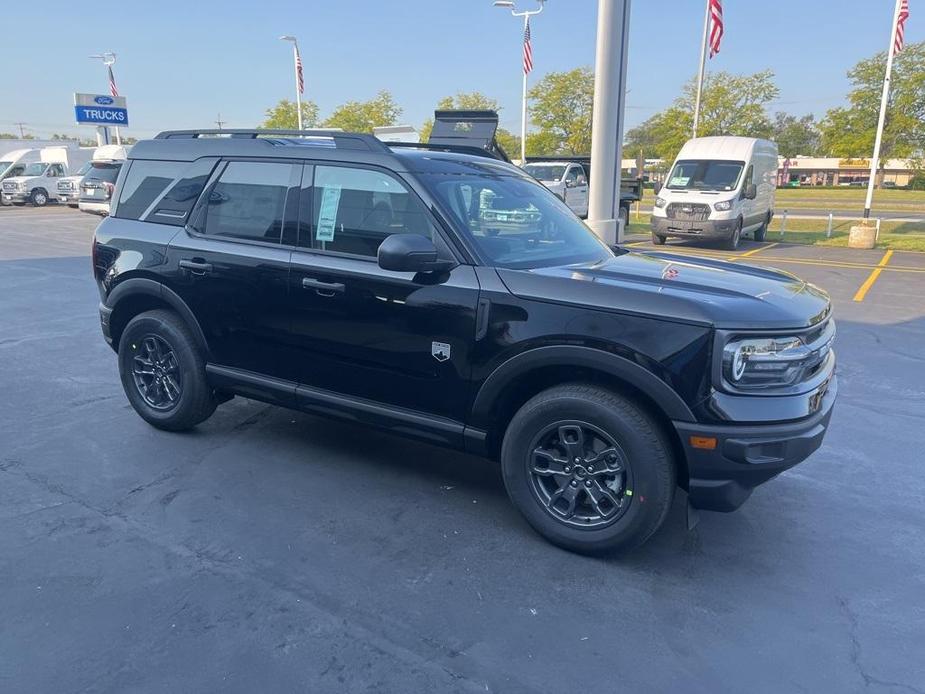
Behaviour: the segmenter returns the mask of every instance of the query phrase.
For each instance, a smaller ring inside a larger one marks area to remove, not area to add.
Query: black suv
[[[124,391],[139,415],[159,429],[181,430],[196,426],[234,394],[375,427],[500,460],[509,496],[531,525],[554,544],[582,552],[632,548],[647,540],[663,522],[679,485],[695,508],[730,511],[741,505],[754,488],[809,456],[821,444],[836,397],[831,309],[827,294],[787,273],[662,253],[636,253],[604,245],[559,199],[523,171],[476,147],[384,143],[369,135],[324,131],[174,131],[136,144],[117,181],[112,213],[96,230],[92,254],[104,336],[116,352]]]

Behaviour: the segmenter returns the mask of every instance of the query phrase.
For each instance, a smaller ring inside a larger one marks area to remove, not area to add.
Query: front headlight
[[[725,201],[721,201],[714,204],[714,209],[717,211],[727,211],[731,209],[732,205],[732,200],[727,200]]]
[[[723,371],[725,379],[736,388],[747,389],[773,388],[791,385],[801,380],[809,369],[816,367],[828,354],[829,344],[819,349],[813,349],[807,346],[799,336],[783,336],[781,337],[753,338],[733,340],[726,344],[723,353]]]
[[[657,196],[655,200],[655,207],[662,208],[666,206],[667,200],[661,197]]]

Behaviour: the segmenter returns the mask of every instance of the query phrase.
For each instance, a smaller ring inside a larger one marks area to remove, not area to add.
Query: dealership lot
[[[665,527],[650,543],[628,558],[591,559],[562,552],[535,536],[509,504],[494,463],[237,398],[189,435],[152,430],[129,407],[119,383],[114,356],[100,336],[88,255],[95,216],[52,208],[0,208],[0,441],[0,577],[0,688],[6,691],[260,691],[306,689],[317,691],[601,691],[920,691],[925,675],[920,646],[925,640],[925,537],[922,432],[925,421],[925,255],[746,242],[734,253],[672,241],[661,250],[686,255],[704,255],[787,269],[832,293],[839,327],[840,397],[824,447],[805,463],[758,490],[734,515],[704,514],[697,529],[687,532],[680,495]],[[629,241],[634,250],[651,249],[643,239]]]

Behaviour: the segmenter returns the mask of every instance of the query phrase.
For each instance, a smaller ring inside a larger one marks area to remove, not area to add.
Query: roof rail
[[[397,147],[423,149],[434,151],[450,152],[466,154],[497,160],[506,161],[491,151],[475,145],[467,145],[447,144],[428,142],[404,142],[388,141],[386,144],[390,147]]]
[[[301,130],[275,129],[197,129],[193,130],[182,130],[164,131],[156,135],[154,139],[197,139],[203,137],[210,137],[221,136],[236,139],[256,139],[265,137],[304,138],[315,138],[319,137],[330,138],[336,146],[345,149],[354,149],[389,152],[388,147],[372,135],[363,133],[348,133],[338,129],[305,129]]]

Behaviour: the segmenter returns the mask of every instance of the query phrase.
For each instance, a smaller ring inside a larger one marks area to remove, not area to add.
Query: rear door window
[[[218,180],[208,193],[204,223],[201,227],[204,235],[276,243],[281,242],[288,198],[297,195],[297,187],[301,179],[301,165],[275,162],[230,161],[222,172]]]

